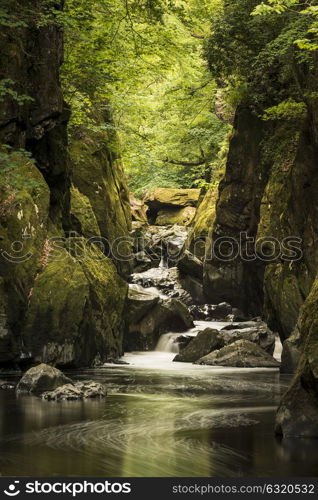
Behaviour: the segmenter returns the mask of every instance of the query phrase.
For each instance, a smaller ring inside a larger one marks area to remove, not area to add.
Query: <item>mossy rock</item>
[[[123,317],[128,285],[120,278],[112,261],[104,255],[94,246],[87,246],[87,240],[77,238],[68,240],[66,248],[61,250],[59,256],[51,260],[36,280],[30,299],[23,336],[26,347],[37,361],[60,366],[90,366],[95,363],[119,357],[122,353]]]
[[[124,174],[121,166],[109,147],[109,137],[102,133],[91,134],[81,131],[81,137],[72,141],[70,147],[70,153],[73,166],[73,183],[80,193],[88,198],[97,221],[101,236],[107,240],[108,244],[112,249],[111,255],[120,273],[127,277],[131,270],[131,243],[129,237],[129,231],[131,227],[131,216],[129,196]]]
[[[159,188],[151,192],[147,193],[144,199],[144,203],[149,206],[151,210],[159,210],[164,207],[187,207],[189,206],[196,207],[198,204],[200,196],[200,189],[179,189],[163,188]]]
[[[298,325],[300,336],[300,348],[301,354],[296,374],[289,389],[282,399],[276,418],[276,433],[288,437],[318,437],[318,330],[318,278],[314,283],[311,291],[302,308]]]
[[[72,227],[76,229],[78,233],[87,238],[92,238],[96,237],[101,236],[99,227],[97,221],[96,217],[93,210],[90,202],[88,198],[79,191],[76,187],[72,186],[71,189],[71,207]]]
[[[41,263],[49,226],[49,204],[50,196],[48,187],[41,174],[30,159],[12,155],[12,176],[6,177],[6,183],[0,191],[0,262],[2,334],[0,334],[0,362],[13,362],[19,359],[21,352],[25,353],[21,340],[20,333],[28,303],[28,297],[33,286],[34,280],[41,267]]]
[[[203,261],[206,251],[206,246],[212,237],[212,232],[215,220],[216,206],[218,191],[217,187],[211,187],[204,196],[198,207],[195,218],[193,222],[193,227],[189,235],[186,245],[187,249],[197,257]]]

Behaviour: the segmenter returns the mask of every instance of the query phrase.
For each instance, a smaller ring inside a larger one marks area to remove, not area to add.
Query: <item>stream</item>
[[[130,353],[123,358],[129,365],[109,365],[99,369],[70,374],[77,379],[90,378],[107,384],[108,396],[105,400],[97,401],[51,403],[31,396],[17,397],[13,391],[0,391],[0,471],[1,475],[40,476],[136,476],[227,477],[250,476],[315,476],[318,464],[315,440],[279,440],[273,435],[274,418],[281,392],[286,389],[290,379],[271,369],[217,368],[172,362],[174,356],[173,335],[161,337],[155,352]]]
[[[38,476],[169,477],[226,477],[253,476],[284,477],[316,476],[318,468],[317,445],[315,440],[287,439],[281,440],[274,436],[275,413],[282,393],[289,386],[290,376],[280,375],[278,369],[253,369],[214,367],[172,361],[180,347],[177,340],[181,333],[168,333],[161,336],[154,351],[127,353],[122,359],[129,364],[116,365],[109,364],[99,368],[68,373],[75,380],[92,379],[107,385],[108,396],[103,400],[48,402],[32,396],[16,395],[14,390],[0,391],[0,475]],[[229,323],[211,321],[196,321],[193,329],[186,332],[187,337],[194,335],[208,327],[220,329]],[[147,280],[164,276],[167,270],[159,268],[143,275]],[[281,344],[277,339],[274,356],[280,360]],[[2,373],[0,377],[17,381],[18,375]],[[149,288],[162,296],[161,290]],[[138,289],[141,285],[130,285]]]

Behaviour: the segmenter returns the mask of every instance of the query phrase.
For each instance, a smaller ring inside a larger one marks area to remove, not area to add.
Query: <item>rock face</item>
[[[164,209],[160,210],[159,209],[155,224],[161,226],[166,225],[170,225],[189,226],[193,221],[197,210],[193,207],[189,206],[190,207],[185,207],[181,209],[176,208]]]
[[[255,344],[247,340],[239,340],[219,350],[214,351],[198,360],[195,364],[200,364],[214,366],[221,366],[247,368],[256,368],[260,367],[265,368],[279,368],[280,364],[276,360]]]
[[[163,264],[167,267],[175,266],[182,254],[184,244],[188,235],[188,230],[184,227],[176,225],[167,227],[165,226],[146,226],[140,223],[134,223],[134,227],[131,233],[135,263],[134,266],[134,272],[141,272],[152,267],[158,267]]]
[[[72,158],[70,159],[67,144],[67,126],[69,112],[64,103],[59,78],[60,66],[63,60],[63,30],[48,11],[48,2],[41,0],[36,2],[17,0],[8,3],[9,14],[22,13],[27,26],[3,27],[0,72],[3,77],[14,82],[14,89],[20,96],[29,96],[21,106],[9,91],[0,103],[0,142],[13,148],[1,155],[1,170],[11,165],[15,175],[7,174],[0,198],[0,363],[13,366],[43,361],[62,366],[86,366],[106,362],[109,357],[116,359],[121,355],[124,329],[123,313],[128,287],[118,274],[126,276],[130,269],[130,244],[129,240],[130,216],[128,194],[120,164],[108,145],[110,138],[106,135],[92,137],[85,131],[79,131],[72,141]],[[40,14],[50,15],[50,22],[40,26],[37,21]],[[58,0],[53,4],[56,11],[62,10],[64,1]],[[11,245],[19,241],[22,246],[17,252]],[[118,252],[123,252],[124,259],[118,260]],[[119,248],[113,245],[120,238]],[[94,236],[96,242],[87,242]],[[113,251],[107,251],[110,242]]]
[[[131,228],[131,217],[129,196],[125,178],[120,161],[108,145],[115,139],[104,132],[93,133],[82,128],[72,140],[70,146],[70,155],[73,168],[73,183],[80,193],[88,199],[97,222],[99,230],[96,237],[102,236],[102,248],[105,254],[112,258],[118,270],[123,277],[127,278],[131,271],[131,246],[130,239],[128,234]],[[111,118],[108,114],[96,118],[101,122],[110,122]]]
[[[46,391],[53,391],[58,388],[66,384],[72,384],[72,381],[68,378],[59,370],[51,366],[44,364],[40,364],[28,370],[24,375],[20,381],[16,389],[18,393],[27,393],[32,394],[39,395]]]
[[[199,203],[193,223],[187,239],[184,246],[183,253],[177,264],[179,269],[183,276],[185,287],[196,303],[203,303],[207,301],[203,291],[203,264],[205,256],[207,244],[211,235],[215,218],[215,209],[218,191],[216,187],[211,187],[206,194],[200,197]]]
[[[220,347],[219,332],[220,331],[208,328],[203,331],[199,332],[197,336],[193,338],[190,343],[189,342],[174,359],[173,361],[184,362],[188,362],[192,363],[205,356],[213,350]]]
[[[180,225],[189,225],[193,221],[196,212],[195,208],[198,204],[200,196],[200,189],[171,189],[161,188],[147,194],[143,202],[149,207],[148,218],[151,223],[159,225],[177,224]]]
[[[254,343],[258,345],[269,354],[274,355],[276,336],[268,327],[265,323],[260,321],[261,322],[248,322],[237,324],[233,324],[226,327],[221,330],[220,334],[225,345],[232,343],[237,340],[247,340]]]
[[[298,325],[301,342],[301,353],[296,374],[289,389],[282,399],[282,401],[277,413],[276,422],[276,432],[286,437],[292,436],[301,437],[318,437],[318,318],[317,314],[318,298],[318,279],[316,279],[311,291],[302,308]]]
[[[131,212],[133,221],[138,221],[143,223],[147,223],[148,221],[147,216],[147,212],[148,208],[144,203],[144,202],[138,199],[132,194],[130,193],[129,197],[130,203]]]

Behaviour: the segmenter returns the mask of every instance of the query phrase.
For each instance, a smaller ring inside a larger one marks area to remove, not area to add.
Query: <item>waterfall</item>
[[[174,353],[178,354],[179,352],[179,345],[176,341],[177,338],[180,337],[180,333],[169,333],[161,336],[156,347],[156,351],[159,352],[163,352]]]

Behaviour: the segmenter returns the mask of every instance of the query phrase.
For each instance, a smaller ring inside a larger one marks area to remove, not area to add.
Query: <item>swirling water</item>
[[[0,391],[0,471],[1,475],[42,476],[147,476],[198,476],[236,477],[241,476],[317,476],[318,466],[315,440],[279,440],[273,435],[274,416],[281,392],[286,389],[289,379],[281,376],[274,370],[253,370],[216,368],[171,362],[175,354],[167,352],[132,353],[124,358],[131,364],[126,366],[109,365],[101,369],[71,374],[75,379],[90,378],[106,383],[109,397],[101,401],[52,403],[33,397],[18,397],[11,391]]]

